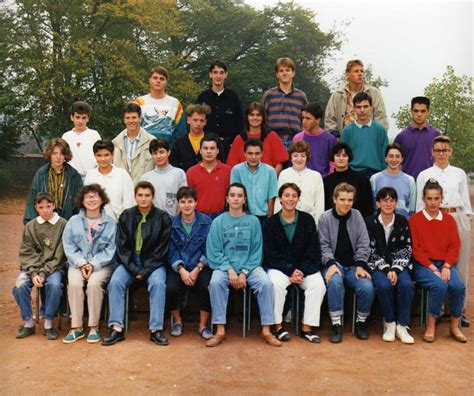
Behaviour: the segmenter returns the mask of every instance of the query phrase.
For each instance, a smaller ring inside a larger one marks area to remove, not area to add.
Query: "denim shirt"
[[[170,241],[169,254],[171,265],[174,271],[177,271],[178,265],[183,264],[187,270],[192,270],[201,262],[207,264],[206,251],[206,241],[211,225],[211,219],[206,215],[200,212],[196,211],[195,221],[189,234],[186,233],[181,226],[182,218],[181,214],[177,215],[173,220],[172,224]]]
[[[116,223],[113,218],[105,214],[104,210],[101,211],[101,220],[96,234],[91,245],[87,239],[87,220],[85,210],[81,209],[79,214],[72,217],[68,222],[65,227],[63,235],[63,245],[69,266],[77,268],[89,263],[94,267],[94,271],[98,271],[103,267],[112,264],[116,248]]]

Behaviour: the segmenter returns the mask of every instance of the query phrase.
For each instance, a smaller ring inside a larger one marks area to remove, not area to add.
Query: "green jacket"
[[[64,190],[63,207],[60,216],[67,220],[74,214],[77,213],[77,209],[74,204],[74,198],[83,185],[81,176],[73,167],[66,163],[65,166],[65,183],[66,185]],[[39,168],[34,177],[32,182],[26,203],[25,214],[24,213],[23,223],[26,224],[31,220],[39,216],[34,207],[34,198],[37,193],[48,191],[48,173],[50,166],[50,161],[48,163]]]

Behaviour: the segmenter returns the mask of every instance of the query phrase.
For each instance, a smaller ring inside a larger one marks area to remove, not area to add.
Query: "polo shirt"
[[[262,163],[259,164],[255,172],[251,170],[247,162],[243,162],[234,166],[231,172],[231,183],[238,182],[242,183],[245,186],[247,194],[247,200],[250,213],[257,216],[264,216],[268,215],[268,200],[275,198],[278,194],[278,188],[276,172],[272,167],[266,164]]]

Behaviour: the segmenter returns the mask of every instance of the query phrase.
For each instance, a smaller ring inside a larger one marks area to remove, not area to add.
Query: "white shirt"
[[[301,196],[297,205],[297,209],[311,214],[317,223],[321,214],[324,212],[325,202],[324,185],[320,173],[307,168],[301,171],[297,171],[292,168],[287,168],[281,172],[278,178],[278,189],[285,183],[295,183],[301,190]],[[281,204],[278,196],[275,201],[275,213],[281,210]]]
[[[460,168],[449,165],[444,170],[434,165],[433,166],[421,172],[417,178],[417,200],[416,209],[417,211],[421,210],[424,206],[422,199],[423,195],[423,187],[430,178],[436,179],[443,189],[443,199],[441,205],[442,208],[458,208],[462,213],[471,214],[472,210],[470,201],[467,177],[466,173]]]
[[[101,174],[97,167],[88,171],[85,180],[85,184],[97,183],[104,188],[111,202],[104,207],[106,214],[117,220],[122,212],[126,209],[135,206],[134,193],[134,185],[130,176],[126,170],[112,165],[112,171],[106,175]]]
[[[69,145],[73,155],[73,159],[68,163],[75,168],[81,176],[83,182],[84,182],[87,171],[95,167],[96,163],[95,157],[93,151],[93,146],[95,142],[101,139],[101,137],[97,131],[88,128],[82,132],[77,132],[73,129],[64,133],[62,137]]]
[[[386,243],[388,243],[389,237],[393,229],[395,219],[395,215],[392,215],[392,218],[390,222],[386,225],[384,223],[382,218],[382,214],[379,214],[378,219],[378,220],[383,227],[384,229]]]

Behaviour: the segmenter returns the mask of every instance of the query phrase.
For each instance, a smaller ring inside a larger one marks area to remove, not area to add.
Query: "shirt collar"
[[[40,216],[39,215],[36,219],[39,224],[43,224],[47,222],[48,222],[52,225],[54,225],[59,221],[60,217],[57,213],[54,213],[52,218],[50,220],[46,220],[44,219]]]
[[[141,128],[140,128],[139,132],[135,139],[133,141],[135,141],[140,142],[141,134]],[[125,135],[124,137],[130,141],[132,141],[129,137],[128,135],[128,131],[126,129],[125,131]]]
[[[372,119],[370,119],[368,123],[364,125],[361,124],[356,121],[353,122],[355,123],[357,127],[361,128],[366,127],[371,127],[372,123]]]
[[[378,220],[383,227],[388,228],[393,226],[394,224],[395,218],[395,214],[393,214],[392,219],[386,226],[383,222],[382,216],[381,212],[378,216]]]
[[[252,169],[250,167],[247,161],[245,161],[245,165],[250,172],[254,173]],[[255,173],[258,172],[261,167],[262,163],[263,162],[258,162],[260,163],[256,166],[256,170]]]
[[[431,217],[425,209],[422,209],[423,214],[428,221],[436,220],[441,221],[443,220],[443,215],[441,209],[438,214],[435,218]]]

